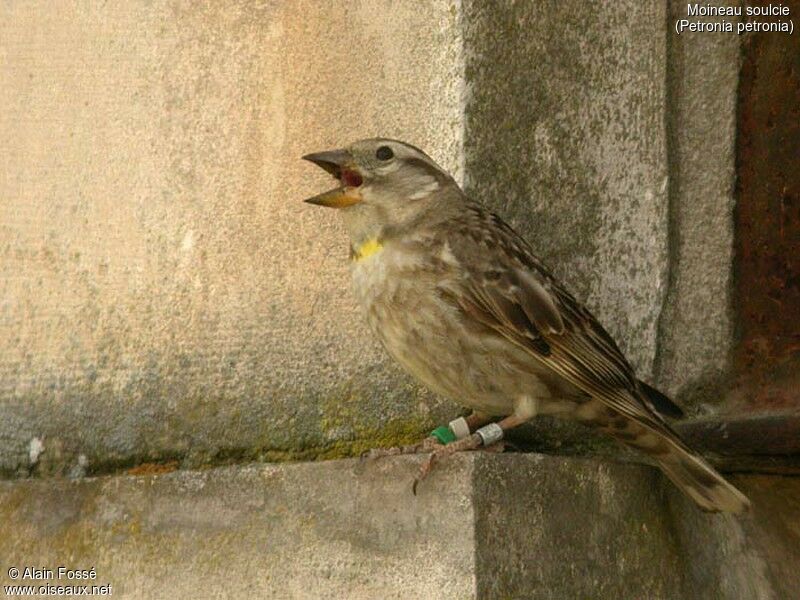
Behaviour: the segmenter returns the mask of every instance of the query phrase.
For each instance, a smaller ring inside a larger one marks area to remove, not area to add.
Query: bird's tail
[[[585,404],[577,416],[587,424],[595,426],[616,438],[623,443],[652,457],[671,481],[705,511],[741,513],[750,506],[749,500],[702,458],[685,445],[667,423],[657,420],[646,421],[629,418],[593,399]]]
[[[573,416],[587,425],[596,427],[627,445],[652,457],[671,481],[704,511],[741,513],[751,506],[749,500],[702,458],[685,445],[665,421],[659,418],[647,419],[636,419],[622,414],[603,401],[593,398],[581,405]]]
[[[701,508],[706,511],[713,512],[720,512],[741,513],[749,508],[750,502],[741,492],[726,480],[704,460],[681,445],[672,443],[668,453],[657,457],[658,463],[669,479]]]

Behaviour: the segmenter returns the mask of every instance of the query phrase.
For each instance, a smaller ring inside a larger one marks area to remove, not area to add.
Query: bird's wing
[[[516,344],[530,351],[536,359],[588,394],[602,401],[620,413],[661,430],[664,422],[647,399],[639,390],[634,371],[611,337],[598,322],[553,276],[534,256],[526,242],[496,216],[477,207],[471,207],[465,217],[474,222],[452,228],[447,240],[451,251],[463,270],[459,293],[452,295],[465,313]]]

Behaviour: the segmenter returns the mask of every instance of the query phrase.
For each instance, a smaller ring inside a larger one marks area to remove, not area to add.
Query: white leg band
[[[484,446],[489,446],[503,439],[503,429],[496,423],[491,423],[480,428],[475,432],[481,437]]]
[[[468,437],[470,433],[469,427],[465,418],[460,416],[459,418],[454,420],[449,423],[449,427],[458,440]]]

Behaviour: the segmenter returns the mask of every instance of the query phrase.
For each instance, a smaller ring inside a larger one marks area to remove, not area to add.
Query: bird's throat
[[[383,249],[383,245],[378,238],[370,238],[357,245],[353,245],[351,248],[351,259],[354,261],[359,261],[364,260],[378,253]]]

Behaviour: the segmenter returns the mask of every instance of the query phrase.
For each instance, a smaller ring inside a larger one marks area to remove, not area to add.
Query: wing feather
[[[512,342],[529,350],[535,358],[585,392],[601,400],[619,413],[645,423],[658,430],[663,430],[664,422],[640,391],[634,371],[614,341],[589,311],[578,303],[574,298],[535,257],[525,241],[497,217],[477,206],[470,206],[465,216],[471,220],[448,242],[464,273],[462,281],[466,282],[454,298],[464,310]],[[475,236],[476,229],[484,232],[482,236]],[[499,252],[503,260],[496,259]]]

